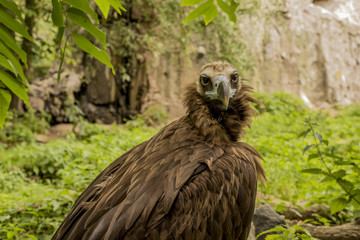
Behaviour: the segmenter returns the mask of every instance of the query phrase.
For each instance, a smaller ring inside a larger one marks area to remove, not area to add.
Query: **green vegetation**
[[[29,111],[22,115],[15,111],[9,111],[7,116],[7,120],[5,123],[4,127],[0,132],[0,149],[6,145],[13,145],[17,143],[31,143],[35,141],[35,134],[44,133],[49,127],[49,123],[51,116],[44,112],[40,113],[42,114],[35,115],[31,108]]]
[[[88,134],[81,141],[77,139],[74,133],[70,133],[65,139],[56,140],[46,144],[31,143],[26,145],[22,144],[5,149],[0,150],[0,239],[49,239],[51,235],[57,228],[75,200],[88,184],[108,165],[127,150],[151,137],[158,130],[148,127],[135,127],[129,128],[121,126],[106,130],[97,125],[87,124]]]
[[[255,120],[244,141],[255,147],[263,155],[268,183],[259,189],[266,195],[271,195],[283,200],[283,203],[276,203],[278,212],[286,209],[286,202],[303,209],[299,202],[307,202],[306,207],[315,203],[324,203],[330,206],[333,215],[328,214],[326,219],[319,216],[317,220],[312,220],[312,223],[323,224],[337,224],[350,221],[359,216],[359,205],[350,198],[346,198],[346,204],[342,202],[334,205],[333,201],[347,192],[337,183],[339,177],[344,177],[344,181],[351,187],[352,195],[358,194],[360,189],[359,178],[360,150],[360,131],[359,104],[347,107],[339,107],[335,116],[331,117],[329,112],[319,111],[309,111],[300,100],[293,98],[290,94],[278,93],[271,96],[256,93],[256,97],[262,101],[265,105],[256,108],[261,113]],[[315,144],[310,132],[305,139],[304,134],[309,127],[307,119],[310,117],[316,124],[316,133],[320,133],[328,145],[323,144],[319,147],[324,154],[324,159],[315,156],[316,152],[314,146],[304,151],[307,145]],[[324,161],[333,173],[340,171],[335,177],[325,177],[321,174],[311,174],[305,169],[324,168]]]
[[[256,237],[257,240],[260,236],[261,236],[268,233],[272,233],[271,234],[266,236],[266,240],[292,240],[296,239],[307,240],[312,240],[311,234],[305,229],[300,226],[296,225],[295,225],[290,228],[286,228],[282,226],[277,226],[269,230],[263,232]],[[303,232],[304,233],[299,233],[299,232]]]
[[[348,222],[359,216],[359,207],[337,182],[340,176],[343,180],[352,184],[352,194],[359,192],[359,173],[360,151],[360,106],[338,107],[334,118],[327,112],[308,110],[301,101],[288,94],[278,93],[271,95],[255,94],[264,104],[255,108],[261,113],[254,121],[244,140],[260,151],[263,156],[268,183],[259,190],[266,196],[259,201],[271,202],[269,195],[283,200],[275,206],[278,211],[284,210],[286,202],[296,206],[305,201],[310,205],[316,203],[323,203],[331,207],[332,212],[311,220],[312,223],[326,225]],[[79,195],[86,187],[104,168],[130,148],[148,139],[159,130],[151,127],[146,127],[145,124],[160,123],[166,120],[166,115],[160,114],[161,108],[157,106],[124,125],[107,128],[94,124],[82,123],[84,131],[80,138],[73,132],[69,133],[66,138],[52,141],[45,145],[24,139],[21,135],[13,136],[11,144],[0,146],[0,239],[49,239]],[[309,128],[304,121],[309,116],[319,124],[315,126],[316,133],[321,133],[324,142],[328,141],[328,145],[322,144],[318,147],[324,154],[324,161],[335,175],[340,169],[341,173],[333,180],[318,174],[309,174],[309,169],[319,168],[325,171],[322,160],[311,154],[316,154],[315,144],[303,154],[304,147],[315,142],[310,131],[305,139],[301,134]],[[25,129],[32,134],[45,127],[43,121],[26,121],[15,114],[10,114],[3,130],[8,131],[15,125],[20,129]],[[332,156],[340,156],[344,164],[336,164],[339,159]],[[294,229],[284,230],[288,234],[295,234]],[[344,198],[346,202],[337,200],[340,197]],[[339,203],[334,209],[334,202]]]

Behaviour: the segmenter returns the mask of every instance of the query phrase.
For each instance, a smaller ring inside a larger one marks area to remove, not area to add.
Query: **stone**
[[[66,103],[68,99],[75,99],[75,93],[78,93],[81,89],[81,80],[84,75],[79,69],[75,70],[71,68],[67,68],[62,70],[61,75],[61,80],[58,84],[57,79],[57,74],[54,70],[49,72],[49,73],[45,79],[37,79],[33,81],[30,85],[29,99],[30,103],[34,110],[38,112],[44,110],[52,115],[52,123],[57,123],[68,122],[69,120],[66,114],[65,108],[68,107]]]
[[[98,106],[91,103],[87,103],[85,108],[83,110],[84,113],[90,122],[94,122],[102,124],[111,124],[115,122],[117,122],[116,112],[114,112],[113,108],[109,106]]]
[[[45,110],[45,102],[42,98],[31,96],[29,96],[29,100],[30,104],[35,111],[40,112]]]
[[[90,75],[91,80],[87,87],[86,91],[89,102],[100,105],[109,104],[114,103],[116,99],[116,87],[115,78],[110,69],[105,65],[98,61],[94,60],[92,63],[97,71]]]
[[[285,227],[286,227],[286,224],[284,216],[280,215],[273,210],[269,205],[262,205],[256,209],[254,215],[253,219],[253,223],[255,227],[255,236],[259,235],[259,234],[276,226],[281,225]],[[271,234],[273,233],[268,233],[270,234],[265,234],[259,237],[258,240],[263,240],[267,237],[266,236]]]

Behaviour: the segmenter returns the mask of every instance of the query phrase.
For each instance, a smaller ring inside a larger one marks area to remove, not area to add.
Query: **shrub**
[[[18,112],[14,110],[8,112],[5,123],[3,128],[0,132],[0,142],[1,142],[7,145],[12,145],[16,144],[21,143],[29,144],[35,141],[35,133],[45,133],[49,129],[50,115],[44,112],[39,113],[35,114],[30,108],[23,116]]]

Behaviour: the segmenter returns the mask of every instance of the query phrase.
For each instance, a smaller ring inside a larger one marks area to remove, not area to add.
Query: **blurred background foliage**
[[[121,126],[106,126],[81,122],[84,132],[69,132],[65,138],[51,141],[45,144],[35,142],[34,135],[48,127],[46,114],[40,121],[31,121],[31,114],[20,117],[13,113],[9,114],[1,137],[0,154],[1,171],[0,176],[0,209],[1,213],[0,224],[0,239],[26,238],[49,239],[81,192],[106,166],[126,151],[154,135],[167,121],[166,113],[159,105]],[[331,164],[333,170],[346,169],[346,180],[353,183],[355,188],[359,189],[360,139],[360,105],[340,106],[331,111],[311,111],[298,99],[286,93],[277,93],[270,95],[256,93],[255,97],[261,100],[263,104],[255,107],[259,113],[243,140],[256,148],[263,156],[267,179],[267,184],[260,187],[261,196],[259,202],[273,204],[279,213],[289,208],[289,204],[303,209],[314,204],[324,204],[329,207],[331,200],[345,195],[341,187],[331,181],[325,180],[323,176],[302,172],[302,170],[321,166],[321,161],[315,158],[308,160],[310,152],[303,154],[303,148],[313,140],[299,135],[307,128],[303,120],[309,116],[318,123],[317,129],[328,142],[328,146],[323,146],[325,152],[342,157],[344,161],[350,161],[358,167]],[[359,216],[358,207],[350,202],[334,213],[326,212],[308,221],[321,225],[339,224],[351,221]],[[18,134],[16,129],[28,129]],[[3,133],[14,133],[10,136]],[[326,161],[330,164],[330,156]]]

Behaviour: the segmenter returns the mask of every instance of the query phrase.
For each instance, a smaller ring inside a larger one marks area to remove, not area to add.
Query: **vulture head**
[[[230,64],[223,62],[217,62],[209,64],[202,67],[199,78],[198,83],[198,91],[207,101],[210,108],[214,114],[218,114],[227,110],[228,109],[230,100],[233,98],[237,91],[239,91],[241,87],[241,83],[239,81],[239,76],[238,72],[235,67]]]
[[[226,142],[237,141],[245,132],[243,127],[250,127],[251,121],[251,117],[256,113],[251,107],[249,103],[252,102],[256,103],[258,102],[247,93],[253,89],[251,87],[243,83],[237,69],[231,63],[217,61],[204,65],[201,69],[195,84],[190,85],[186,91],[184,104],[187,109],[188,115],[200,133],[207,139],[212,138],[213,142]]]

